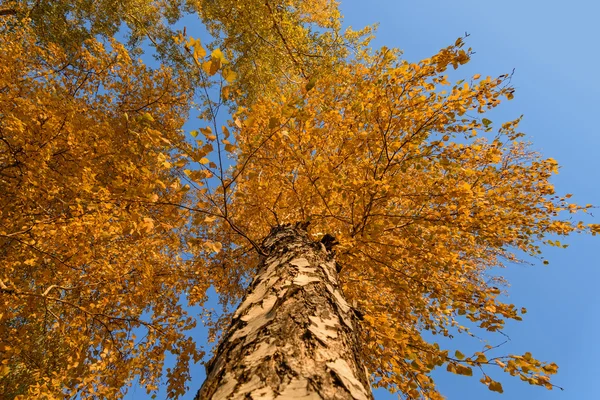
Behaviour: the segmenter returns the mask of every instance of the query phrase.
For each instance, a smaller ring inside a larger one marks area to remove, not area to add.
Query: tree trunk
[[[372,398],[368,375],[360,360],[359,319],[343,297],[337,279],[336,264],[332,253],[324,244],[312,242],[301,225],[274,228],[262,244],[268,256],[262,262],[244,300],[235,312],[231,325],[223,337],[214,357],[207,366],[207,378],[195,398],[200,400],[243,399],[265,400],[280,399],[367,400]]]

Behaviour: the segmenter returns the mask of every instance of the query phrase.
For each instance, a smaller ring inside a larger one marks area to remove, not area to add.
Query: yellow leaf
[[[146,217],[144,218],[143,219],[143,223],[142,225],[147,233],[152,231],[154,228],[154,221],[152,218]]]
[[[456,368],[456,373],[460,375],[471,376],[473,375],[473,372],[471,367],[469,367],[461,365],[457,365]]]
[[[198,161],[199,163],[204,165],[209,163],[210,162],[208,158],[204,157],[203,157]]]
[[[471,185],[468,183],[466,182],[464,182],[460,184],[459,183],[458,188],[462,190],[462,191],[469,192],[471,191]]]
[[[212,215],[210,216],[206,216],[204,220],[204,222],[210,223],[214,222],[217,218],[217,216]]]
[[[225,57],[221,50],[218,48],[217,47],[211,54],[211,58],[212,58],[219,61],[220,64],[224,64],[228,63],[228,62]]]
[[[489,390],[494,391],[499,393],[503,393],[503,389],[501,383],[499,382],[493,381],[488,385]]]
[[[203,63],[202,64],[202,69],[208,74],[206,75],[213,76],[217,72],[220,67],[220,62],[214,60],[210,60]]]
[[[254,115],[250,115],[244,122],[243,125],[248,128],[253,126],[256,121],[256,117]]]
[[[183,42],[183,36],[181,32],[179,32],[178,35],[171,36],[171,37],[175,44],[179,44]]]
[[[228,126],[223,125],[222,127],[222,131],[225,139],[228,139],[230,135],[230,133],[227,127]]]
[[[279,126],[279,118],[275,117],[271,117],[269,120],[269,125],[267,126],[271,129],[275,128],[275,127]]]
[[[228,68],[224,68],[222,72],[222,75],[225,80],[229,83],[231,83],[236,79],[237,75],[236,73]]]
[[[477,355],[476,361],[478,362],[485,363],[487,362],[487,358],[484,353],[480,352],[476,352],[475,355]]]
[[[24,264],[30,266],[34,266],[36,264],[37,260],[37,258],[33,258],[29,259],[25,261],[24,260]]]
[[[206,56],[206,51],[200,44],[200,40],[196,40],[194,43],[193,47],[193,51],[194,59],[199,60],[197,59],[202,58]]]
[[[222,244],[219,242],[218,242],[209,241],[204,243],[204,247],[208,250],[215,253],[219,253],[220,252],[222,248]]]
[[[224,101],[225,100],[229,99],[230,91],[231,91],[231,87],[229,86],[223,86],[221,90],[221,97]]]
[[[145,122],[154,122],[154,119],[150,113],[147,112],[142,115],[142,120]]]
[[[190,37],[187,44],[188,46],[188,47],[192,48],[196,46],[196,45],[200,45],[200,39],[196,39],[192,37]]]
[[[305,86],[305,88],[307,92],[314,88],[314,85],[315,87],[317,81],[317,77],[315,76],[314,76],[310,78],[308,82]]]
[[[200,132],[209,140],[214,140],[216,139],[216,135],[214,135],[211,128],[207,126],[206,128],[200,128]]]

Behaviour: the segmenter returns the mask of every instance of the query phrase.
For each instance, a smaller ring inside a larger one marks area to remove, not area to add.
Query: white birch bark
[[[313,243],[299,224],[275,228],[263,243],[267,256],[261,264],[245,298],[235,313],[231,324],[221,341],[214,357],[207,366],[207,379],[195,398],[200,400],[249,399],[257,400],[292,399],[328,399],[369,400],[373,399],[367,374],[360,360],[359,321],[354,311],[345,300],[339,286],[333,253],[327,250],[322,243]]]

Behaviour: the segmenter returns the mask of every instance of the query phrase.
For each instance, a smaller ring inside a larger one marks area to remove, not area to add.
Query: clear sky
[[[520,128],[533,143],[533,148],[558,161],[562,167],[553,181],[559,194],[573,193],[572,201],[600,205],[600,149],[599,110],[600,78],[596,73],[600,64],[600,25],[597,18],[600,14],[600,3],[590,0],[557,1],[521,0],[488,1],[462,0],[407,1],[403,0],[340,0],[346,24],[358,29],[368,24],[380,23],[374,47],[384,46],[402,48],[406,60],[415,61],[429,57],[467,32],[470,36],[465,43],[476,52],[471,62],[458,70],[457,79],[469,77],[477,73],[494,76],[515,71],[512,83],[516,89],[514,100],[503,103],[490,119],[499,122],[514,119],[524,113]],[[500,350],[506,354],[522,354],[529,350],[539,360],[556,362],[561,367],[553,382],[566,389],[549,391],[540,387],[534,387],[506,374],[489,370],[491,376],[503,383],[504,394],[492,393],[474,377],[462,377],[441,371],[434,374],[440,390],[449,400],[523,400],[600,400],[600,345],[597,339],[600,328],[599,259],[600,237],[577,235],[561,241],[570,245],[567,249],[545,248],[545,254],[551,265],[516,265],[500,272],[511,281],[510,302],[528,309],[523,322],[510,323],[505,331],[512,340]],[[203,366],[195,366],[189,392],[183,399],[192,399],[204,378]],[[146,399],[145,390],[133,387],[127,399]],[[383,391],[375,391],[375,399],[382,400],[398,398]],[[600,223],[600,208],[596,218],[587,218],[588,222]],[[204,333],[198,330],[199,340],[203,341]],[[459,346],[467,344],[461,339],[456,339]]]
[[[524,113],[521,131],[526,133],[536,149],[546,156],[555,158],[561,165],[560,173],[553,181],[558,193],[573,193],[572,201],[600,205],[600,109],[600,80],[596,74],[600,63],[600,25],[597,18],[600,14],[600,3],[592,0],[557,1],[521,0],[488,1],[456,0],[407,1],[403,0],[340,0],[345,23],[356,28],[376,22],[380,24],[374,46],[398,47],[404,51],[404,58],[413,62],[428,57],[467,32],[471,35],[466,42],[476,53],[469,64],[458,70],[459,76],[468,77],[476,73],[494,76],[516,70],[512,82],[516,89],[515,99],[502,104],[491,119],[497,121],[513,119]],[[503,382],[504,394],[491,392],[473,377],[458,376],[441,371],[435,374],[440,391],[450,400],[518,400],[525,399],[548,400],[600,400],[600,344],[597,338],[600,327],[600,292],[597,286],[600,281],[600,237],[577,235],[564,240],[570,245],[567,249],[547,248],[545,252],[551,265],[517,266],[501,271],[511,282],[510,301],[529,310],[523,322],[510,324],[505,331],[512,340],[501,349],[507,353],[522,354],[528,350],[541,360],[557,362],[560,368],[554,380],[564,391],[532,387],[516,378],[497,373],[492,376]],[[376,391],[376,400],[396,399],[386,392]],[[599,215],[588,222],[600,223],[600,210],[595,211]]]

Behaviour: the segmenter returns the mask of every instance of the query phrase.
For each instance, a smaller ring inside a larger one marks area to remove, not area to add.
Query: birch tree
[[[475,375],[492,391],[502,392],[501,373],[550,389],[557,364],[539,361],[531,354],[500,353],[490,345],[473,354],[459,350],[451,354],[425,334],[448,337],[479,331],[492,338],[508,320],[521,320],[526,310],[504,301],[505,281],[494,272],[517,262],[524,255],[543,259],[540,245],[562,246],[556,238],[576,232],[598,233],[600,226],[574,221],[570,214],[589,210],[556,193],[549,179],[558,171],[557,161],[534,152],[518,127],[519,121],[493,122],[485,113],[515,96],[508,73],[497,77],[477,75],[451,83],[447,72],[469,62],[472,52],[462,38],[419,63],[402,59],[398,50],[370,48],[371,30],[343,31],[336,3],[328,1],[163,1],[81,2],[11,1],[3,5],[0,50],[0,247],[1,391],[5,398],[121,397],[136,378],[151,395],[165,377],[169,397],[177,398],[188,390],[189,364],[202,359],[202,346],[186,333],[197,323],[182,304],[204,305],[208,287],[214,287],[226,312],[210,323],[212,338],[219,340],[197,398],[275,398],[370,399],[370,386],[383,387],[407,399],[441,399],[430,373],[438,367],[460,375]],[[195,13],[213,37],[204,43],[190,31],[172,25],[184,14]],[[145,39],[161,64],[153,69],[138,60]],[[198,127],[185,133],[182,126],[193,101],[199,112]],[[127,43],[119,43],[114,36],[124,23],[129,28]],[[177,355],[176,366],[163,371],[165,353]]]

